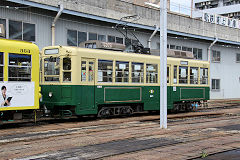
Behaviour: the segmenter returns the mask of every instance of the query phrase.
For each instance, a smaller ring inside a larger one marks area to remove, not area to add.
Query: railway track
[[[24,127],[36,125],[42,125],[46,124],[59,123],[78,122],[94,121],[98,121],[102,119],[100,119],[95,117],[84,117],[80,119],[78,117],[72,116],[73,117],[68,117],[64,119],[59,118],[43,117],[37,119],[37,122],[34,121],[34,119],[24,120],[19,120],[6,122],[2,124],[0,124],[0,129],[15,128],[20,127]],[[168,119],[185,118],[191,117],[208,116],[220,115],[222,114],[217,112],[218,110],[236,108],[240,107],[240,106],[233,105],[231,106],[225,106],[206,108],[199,108],[198,111],[189,112],[181,113],[168,113]],[[159,114],[156,112],[151,114],[146,112],[142,112],[144,113],[140,113],[132,115],[131,117],[125,116],[111,117],[106,119],[114,120],[115,119],[128,119],[133,120],[147,116],[146,117],[150,119],[148,120],[152,120],[155,118],[156,120],[159,119]],[[216,113],[213,112],[216,111]]]
[[[36,126],[22,126],[18,128],[10,128],[1,130],[0,135],[0,146],[1,144],[0,154],[7,159],[11,158],[42,159],[57,159],[57,157],[61,157],[64,159],[72,156],[81,157],[87,159],[110,159],[113,157],[129,156],[141,152],[147,152],[161,148],[166,148],[172,146],[176,146],[203,141],[210,139],[218,138],[221,133],[221,138],[232,136],[236,136],[237,132],[225,132],[224,135],[220,129],[212,129],[211,123],[216,123],[219,125],[228,124],[230,119],[235,119],[239,118],[240,110],[239,106],[234,108],[226,109],[222,109],[206,112],[199,112],[175,114],[169,115],[168,119],[169,121],[168,125],[171,130],[158,130],[159,124],[159,115],[141,116],[122,118],[121,117],[108,119],[89,120],[80,122],[72,120],[61,122],[44,124],[40,124]],[[198,127],[190,130],[191,131],[186,130],[186,126],[191,127],[196,126]],[[167,137],[165,133],[175,135],[172,137]],[[199,134],[199,138],[194,137],[194,134]],[[135,144],[134,146],[126,147],[130,144]],[[107,154],[107,150],[111,150],[113,151]],[[33,150],[30,152],[23,152],[27,150]],[[210,129],[206,129],[206,123]],[[61,145],[56,142],[64,142]],[[126,146],[121,148],[116,146]],[[203,131],[199,133],[199,129]],[[117,151],[122,149],[122,152]],[[15,154],[11,153],[12,150]],[[176,126],[181,126],[180,128]],[[137,148],[136,146],[141,146]]]

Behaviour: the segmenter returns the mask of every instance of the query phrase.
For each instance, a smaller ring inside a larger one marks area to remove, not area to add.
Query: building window
[[[9,38],[12,39],[17,39],[22,40],[22,22],[16,21],[9,21]]]
[[[106,42],[106,35],[98,35],[98,40],[101,41]]]
[[[175,49],[175,45],[170,45],[170,49]]]
[[[28,41],[35,41],[35,24],[25,23],[23,23],[23,40]]]
[[[67,33],[67,45],[72,46],[78,46],[77,43],[78,45],[77,40],[77,31],[73,30],[68,30]]]
[[[182,47],[182,51],[187,51],[187,47],[183,46]]]
[[[6,31],[6,20],[5,19],[0,19],[0,24],[3,24],[5,31]],[[6,34],[4,35],[4,38],[6,38]],[[6,32],[5,32],[6,33]]]
[[[115,36],[112,36],[108,35],[108,42],[112,42],[115,43]]]
[[[15,21],[9,20],[9,38],[11,39],[15,39],[29,41],[35,41],[35,24],[25,23],[19,21]]]
[[[97,34],[95,33],[89,33],[89,40],[97,40]]]
[[[220,55],[220,51],[218,51],[212,50],[212,62],[220,62],[221,58]]]
[[[192,52],[192,48],[187,48],[187,51]]]
[[[236,56],[236,62],[239,63],[240,63],[240,53],[237,53]]]
[[[126,49],[127,51],[131,51],[132,49],[132,40],[128,38],[125,38],[125,43]]]
[[[180,46],[176,46],[176,50],[181,50],[183,48]]]
[[[203,60],[202,59],[202,49],[194,48],[193,49],[193,54],[195,59]]]
[[[220,79],[212,79],[212,90],[219,91],[220,89]]]
[[[79,32],[78,30],[78,45],[82,42],[88,41],[87,40],[87,33],[85,32]]]
[[[116,43],[123,44],[123,38],[117,37],[116,38]]]
[[[74,30],[67,30],[67,45],[70,46],[79,46],[80,43],[86,41],[87,39],[87,33],[85,32],[81,32]]]

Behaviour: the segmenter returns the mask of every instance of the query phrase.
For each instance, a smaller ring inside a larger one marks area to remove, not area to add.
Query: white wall
[[[211,91],[210,95],[211,99],[236,98],[240,98],[240,83],[239,79],[240,75],[240,63],[236,63],[236,53],[240,53],[239,49],[214,45],[212,49],[216,50],[221,51],[221,63],[211,63],[210,74],[210,79],[220,79],[220,91]],[[41,49],[46,46],[51,45],[51,24],[54,17],[32,14],[28,12],[24,12],[16,10],[2,9],[0,7],[0,18],[4,18],[13,20],[17,20],[36,24],[36,43],[39,47]],[[122,35],[109,26],[99,25],[91,25],[86,23],[67,20],[59,19],[56,24],[56,45],[67,45],[67,29],[72,29],[80,31],[90,32],[108,35],[123,37]],[[168,38],[168,44],[172,44],[189,47],[195,48],[199,48],[203,50],[203,61],[208,59],[207,53],[207,49],[211,42],[202,42],[189,38],[185,39],[181,38]],[[152,33],[142,33],[138,32],[137,35],[144,46],[147,46],[147,41],[151,34]],[[159,34],[153,37],[151,45],[153,49],[157,48],[157,43],[159,43]]]

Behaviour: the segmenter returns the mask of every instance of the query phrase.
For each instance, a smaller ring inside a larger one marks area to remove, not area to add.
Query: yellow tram
[[[0,87],[1,91],[0,96],[0,122],[18,119],[22,119],[26,115],[33,115],[33,110],[39,109],[39,51],[38,46],[30,42],[20,41],[16,40],[0,39]]]

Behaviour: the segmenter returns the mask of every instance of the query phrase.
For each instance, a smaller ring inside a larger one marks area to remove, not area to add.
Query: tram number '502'
[[[31,53],[30,49],[20,49],[20,52],[23,53]]]

